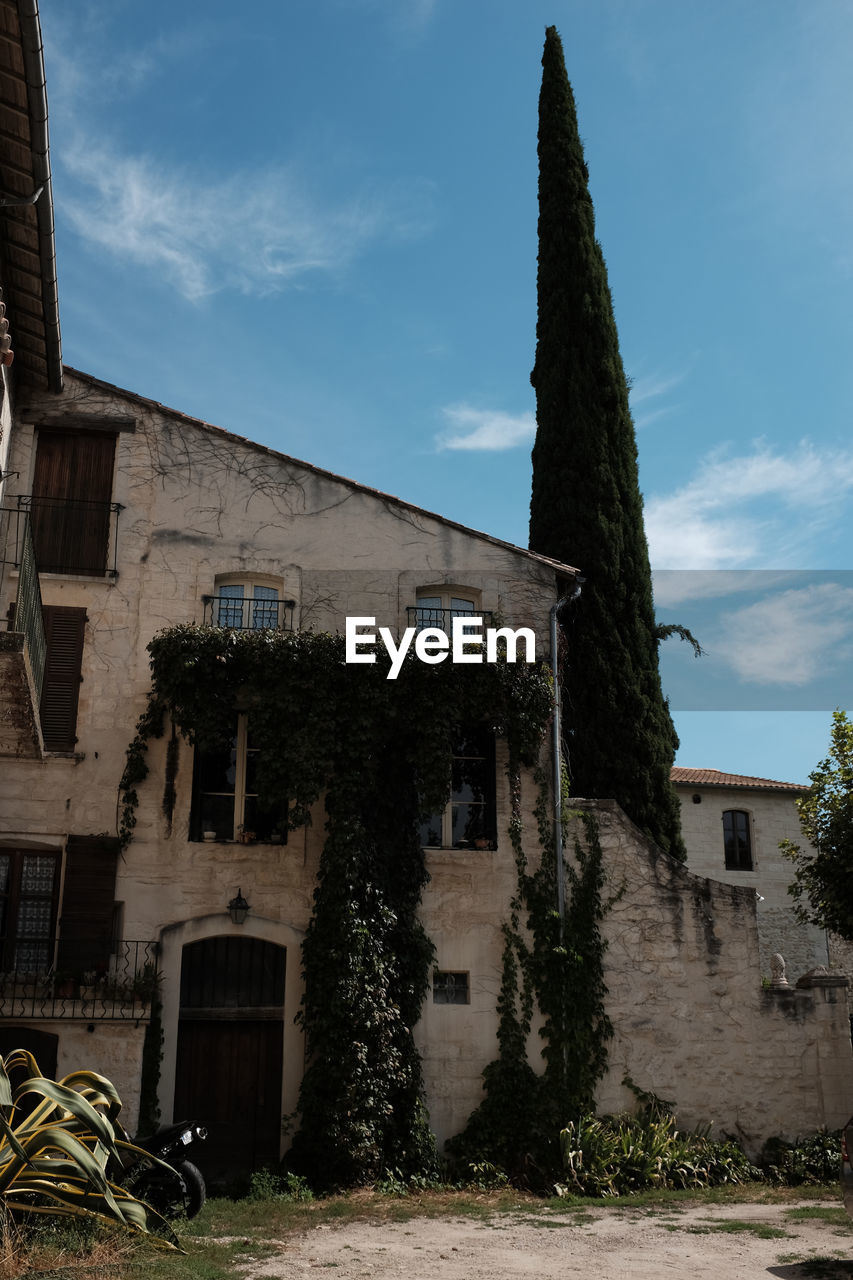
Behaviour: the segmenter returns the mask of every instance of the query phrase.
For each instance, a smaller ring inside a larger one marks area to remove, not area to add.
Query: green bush
[[[766,1143],[761,1158],[762,1171],[767,1180],[779,1185],[833,1184],[839,1181],[841,1131],[828,1131],[823,1129],[804,1139],[799,1138],[792,1144],[780,1138],[773,1138]]]
[[[313,1201],[313,1193],[305,1179],[296,1174],[289,1172],[278,1173],[268,1169],[261,1169],[252,1173],[247,1196],[248,1200],[263,1201],[287,1200],[303,1202]]]
[[[637,1117],[627,1115],[597,1118],[590,1114],[582,1115],[577,1122],[571,1122],[561,1131],[560,1140],[564,1181],[558,1185],[558,1193],[597,1196],[618,1196],[655,1188],[687,1189],[708,1187],[750,1180],[760,1175],[735,1142],[716,1142],[701,1134],[679,1133],[672,1115],[647,1113]]]

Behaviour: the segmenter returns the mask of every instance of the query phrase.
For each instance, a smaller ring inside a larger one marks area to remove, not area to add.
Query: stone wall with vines
[[[300,1123],[291,1158],[319,1184],[342,1185],[370,1181],[390,1167],[405,1175],[432,1170],[437,1160],[424,1106],[421,1063],[411,1034],[430,980],[434,949],[420,922],[419,909],[427,874],[418,836],[419,815],[443,807],[449,795],[452,734],[459,723],[483,722],[508,742],[514,771],[536,761],[551,712],[551,678],[543,668],[521,664],[431,666],[409,659],[395,682],[386,679],[385,664],[352,667],[344,662],[343,638],[322,633],[239,632],[186,625],[160,633],[150,645],[153,691],[129,752],[122,786],[124,843],[132,839],[138,790],[145,777],[147,743],[162,733],[168,717],[190,743],[208,749],[228,743],[236,707],[248,712],[259,753],[256,779],[260,804],[288,808],[291,828],[306,823],[323,795],[326,832],[303,957],[304,995],[299,1017],[306,1035],[308,1063],[300,1096]]]

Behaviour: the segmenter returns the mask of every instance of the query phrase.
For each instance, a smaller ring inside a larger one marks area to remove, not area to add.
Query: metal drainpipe
[[[549,615],[552,673],[554,684],[554,711],[552,721],[552,746],[555,847],[557,891],[557,901],[559,920],[559,942],[563,946],[565,911],[565,887],[562,822],[562,754],[561,731],[561,690],[559,677],[557,615],[562,608],[579,596],[583,579],[579,577],[575,582],[571,593],[558,599],[551,608]]]

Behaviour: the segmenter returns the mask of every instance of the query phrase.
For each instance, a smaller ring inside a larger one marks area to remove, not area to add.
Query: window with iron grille
[[[723,823],[725,862],[726,869],[731,870],[752,871],[753,867],[749,813],[745,811],[730,810],[723,813]]]
[[[202,597],[204,608],[204,623],[214,626],[245,630],[270,629],[292,630],[295,601],[283,598],[282,580],[266,575],[223,574],[217,576],[214,595]]]
[[[433,975],[433,1002],[437,1004],[468,1004],[470,1000],[469,989],[469,976],[467,972],[457,972],[435,971]]]
[[[44,973],[53,961],[60,859],[59,852],[2,849],[0,853],[0,967],[4,971]]]

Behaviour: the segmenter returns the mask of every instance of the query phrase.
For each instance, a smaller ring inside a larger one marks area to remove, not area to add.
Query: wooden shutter
[[[64,432],[40,429],[38,435],[33,491],[32,523],[37,565],[42,572],[66,572],[100,576],[106,569],[109,539],[109,521],[116,436],[101,432]]]
[[[67,844],[65,876],[61,908],[58,969],[69,969],[78,975],[87,971],[106,972],[114,943],[113,930],[116,873],[120,842],[114,837],[91,837],[70,835]]]
[[[73,607],[43,606],[46,646],[46,655],[40,717],[45,749],[56,751],[74,751],[77,742],[76,727],[85,625],[87,620],[85,608]]]

